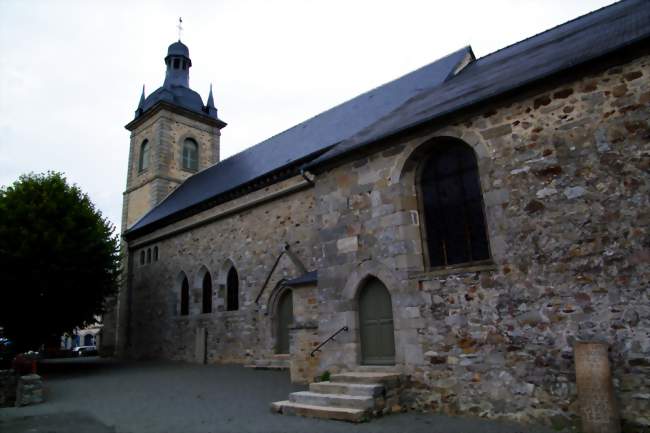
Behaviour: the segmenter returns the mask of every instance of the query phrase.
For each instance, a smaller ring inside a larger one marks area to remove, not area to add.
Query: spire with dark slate
[[[145,86],[143,83],[142,91],[139,103],[135,113],[136,113],[136,117],[140,116],[143,112],[144,111],[145,97]]]
[[[205,109],[206,113],[209,115],[213,113],[216,115],[217,110],[215,106],[214,105],[213,93],[212,88],[212,84],[210,84],[210,90]]]

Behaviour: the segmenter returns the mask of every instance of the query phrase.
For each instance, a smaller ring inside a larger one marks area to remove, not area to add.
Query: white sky
[[[132,119],[144,83],[148,94],[163,84],[165,66],[163,60],[168,45],[177,39],[177,18],[183,16],[183,42],[188,45],[193,63],[190,73],[190,86],[206,99],[211,82],[220,118],[229,124],[222,132],[222,158],[232,155],[356,95],[398,77],[469,44],[479,57],[613,2],[609,0],[455,0],[451,1],[373,0],[282,1],[240,0],[180,1],[0,0],[0,186],[12,183],[21,173],[59,170],[88,193],[99,209],[119,228],[130,133],[122,127]]]

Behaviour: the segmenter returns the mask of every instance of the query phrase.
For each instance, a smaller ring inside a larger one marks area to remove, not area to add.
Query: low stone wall
[[[15,404],[17,407],[41,403],[43,402],[43,385],[41,376],[34,374],[19,377],[16,393],[16,399]]]
[[[16,377],[13,370],[0,370],[0,407],[5,407],[14,406],[16,394]]]

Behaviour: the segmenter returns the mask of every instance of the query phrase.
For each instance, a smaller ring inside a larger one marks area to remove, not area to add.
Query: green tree
[[[78,187],[69,185],[61,173],[49,172],[45,174],[22,175],[13,185],[0,188],[0,326],[4,328],[4,334],[22,350],[35,348],[46,342],[56,340],[64,333],[94,322],[95,316],[103,313],[105,298],[116,291],[119,283],[120,267],[119,240],[111,223],[107,221]]]

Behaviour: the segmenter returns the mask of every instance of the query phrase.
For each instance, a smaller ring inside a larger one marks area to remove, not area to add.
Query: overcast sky
[[[222,157],[228,157],[356,95],[412,71],[466,45],[471,45],[477,58],[606,5],[612,0],[489,0],[416,1],[404,0],[251,1],[239,0],[176,1],[0,0],[0,185],[11,184],[21,173],[59,170],[88,193],[99,209],[119,228],[130,134],[123,126],[132,119],[144,83],[148,94],[163,84],[165,66],[163,60],[168,45],[176,40],[178,17],[183,16],[182,41],[189,46],[193,66],[190,71],[190,86],[206,99],[211,82],[219,115],[228,124],[221,137]]]

